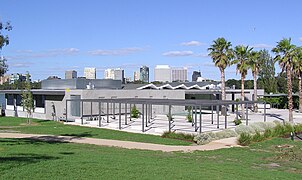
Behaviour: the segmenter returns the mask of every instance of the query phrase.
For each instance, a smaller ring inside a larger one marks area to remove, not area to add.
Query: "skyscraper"
[[[124,70],[120,68],[115,68],[117,69],[106,69],[104,74],[104,78],[107,79],[121,80],[123,84],[125,81],[124,74]]]
[[[140,72],[139,71],[135,71],[134,74],[134,81],[139,81],[140,79]]]
[[[77,78],[77,71],[73,70],[68,70],[66,71],[65,72],[65,79],[72,79]]]
[[[165,82],[171,82],[171,68],[167,65],[157,65],[154,70],[154,81]]]
[[[87,79],[96,79],[96,68],[84,68],[84,77]]]
[[[148,84],[149,80],[149,67],[145,66],[142,66],[140,69],[140,80],[144,82],[147,82]]]
[[[185,68],[173,68],[172,71],[172,81],[176,81],[183,82],[187,81],[187,68],[183,67]]]
[[[201,72],[199,71],[193,71],[192,77],[192,81],[195,82],[197,81],[198,77],[201,77]]]

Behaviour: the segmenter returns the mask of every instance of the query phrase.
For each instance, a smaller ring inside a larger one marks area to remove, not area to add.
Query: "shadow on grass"
[[[50,156],[37,154],[33,154],[29,153],[30,154],[21,153],[17,153],[19,154],[13,154],[10,156],[4,157],[0,157],[0,164],[9,163],[9,162],[16,163],[24,163],[28,164],[30,163],[34,163],[47,160],[55,160],[60,158],[58,157]]]
[[[40,137],[24,138],[16,139],[12,139],[6,138],[8,139],[0,139],[0,144],[3,145],[8,145],[12,146],[17,145],[25,145],[27,144],[38,145],[47,143],[48,144],[69,143],[65,140],[68,140],[66,139],[56,137],[46,136],[42,136]]]
[[[81,133],[71,133],[59,134],[62,136],[72,136],[77,138],[86,137],[93,137],[94,135],[92,133],[88,132],[83,132]]]

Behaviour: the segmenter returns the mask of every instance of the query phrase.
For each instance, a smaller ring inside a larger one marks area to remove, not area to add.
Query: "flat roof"
[[[211,100],[191,99],[163,99],[143,98],[114,98],[110,99],[106,98],[102,99],[98,99],[67,99],[66,101],[90,102],[100,102],[98,103],[104,102],[130,104],[145,104],[160,105],[164,105],[185,106],[209,106],[222,105],[243,104],[251,104],[255,102],[256,101],[241,101],[221,100]],[[262,101],[258,101],[256,102],[260,102]]]
[[[34,94],[32,95],[65,95],[65,90],[49,90],[37,89],[33,89],[30,91]],[[7,94],[22,94],[23,90],[0,90],[0,93]]]

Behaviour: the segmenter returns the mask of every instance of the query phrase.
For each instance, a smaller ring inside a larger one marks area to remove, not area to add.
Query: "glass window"
[[[35,97],[36,103],[36,107],[43,108],[45,107],[45,99],[44,95],[36,95]]]
[[[7,97],[7,105],[14,105],[14,96],[10,94],[8,94]]]

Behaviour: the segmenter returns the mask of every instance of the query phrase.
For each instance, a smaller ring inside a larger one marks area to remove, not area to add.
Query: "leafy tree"
[[[12,30],[12,26],[11,26],[10,22],[8,22],[4,24],[1,21],[0,24],[0,76],[2,76],[6,73],[8,69],[8,65],[6,64],[7,60],[6,61],[5,57],[1,56],[1,52],[3,47],[8,45],[9,43],[9,39],[8,35],[3,34],[4,31],[10,31]]]
[[[249,62],[248,62],[251,69],[252,70],[254,86],[254,99],[252,100],[257,101],[257,78],[260,66],[260,53],[256,51],[252,51],[250,55]],[[254,111],[257,112],[258,112],[258,108],[257,103],[254,103]]]
[[[292,87],[292,79],[291,75],[293,68],[296,45],[291,44],[291,38],[287,39],[285,38],[278,42],[277,43],[276,47],[272,49],[272,53],[273,51],[276,55],[275,58],[274,58],[276,62],[278,62],[282,70],[282,72],[286,71],[287,80],[288,94],[288,98],[289,118],[289,122],[293,123],[293,106]]]
[[[288,90],[287,85],[286,74],[284,73],[278,73],[278,76],[276,78],[277,88],[277,92],[282,93],[287,93],[287,88]]]
[[[259,62],[260,60],[259,72],[258,76],[259,76],[257,85],[260,89],[264,89],[266,93],[276,93],[277,91],[277,82],[275,78],[275,63],[273,59],[270,55],[268,51],[264,49],[259,51]]]
[[[232,62],[232,64],[236,64],[237,65],[236,69],[241,75],[241,100],[243,101],[245,100],[244,91],[244,83],[249,67],[248,61],[252,50],[253,49],[248,47],[248,46],[239,45],[235,47],[234,52],[234,59]],[[244,118],[244,104],[241,104],[242,116],[243,120]]]
[[[235,85],[235,89],[239,89],[240,87],[240,81],[233,79],[228,79],[226,82],[226,86],[229,87],[233,87],[231,86]]]
[[[231,49],[232,44],[225,39],[223,38],[219,38],[215,40],[214,40],[212,45],[208,48],[209,54],[209,56],[211,56],[216,67],[218,67],[221,73],[221,86],[222,96],[222,100],[225,100],[226,98],[225,87],[225,71],[226,67],[230,66],[231,62],[232,57],[233,59],[232,47]]]
[[[30,124],[31,124],[30,116],[32,115],[32,112],[34,108],[34,104],[33,97],[31,90],[30,76],[28,72],[26,75],[26,77],[25,90],[23,91],[21,97],[22,95],[22,104],[25,109],[27,113],[27,123]]]

